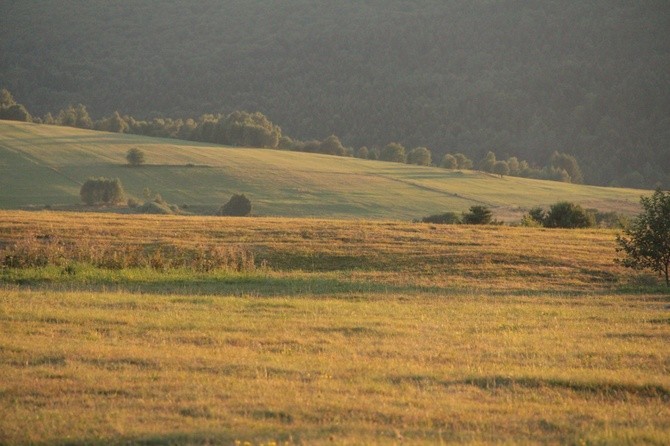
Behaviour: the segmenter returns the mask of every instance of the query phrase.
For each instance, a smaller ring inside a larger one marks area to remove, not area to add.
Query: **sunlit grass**
[[[670,423],[667,343],[670,336],[663,300],[653,296],[560,296],[491,298],[485,295],[452,295],[441,298],[390,294],[383,300],[335,300],[319,296],[257,298],[175,295],[171,296],[23,291],[7,289],[0,301],[3,381],[0,402],[4,414],[0,426],[6,441],[109,440],[124,441],[155,437],[167,442],[174,436],[225,443],[238,439],[259,442],[272,440],[321,441],[385,443],[403,437],[413,442],[526,441],[574,442],[603,439],[637,442],[647,437],[661,444],[669,439]]]
[[[652,276],[623,270],[614,263],[614,231],[600,230],[569,231],[499,227],[449,227],[411,223],[324,220],[169,217],[143,217],[56,213],[0,212],[0,240],[4,247],[29,235],[110,245],[239,246],[249,250],[263,266],[249,271],[135,268],[109,269],[78,263],[71,271],[55,264],[40,268],[4,268],[0,273],[0,444],[89,444],[93,443],[206,444],[363,444],[540,443],[557,444],[667,444],[670,440],[670,297]]]

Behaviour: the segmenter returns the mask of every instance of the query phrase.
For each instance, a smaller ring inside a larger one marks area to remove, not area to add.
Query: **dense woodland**
[[[381,154],[391,141],[407,147],[429,147],[434,163],[439,165],[445,154],[463,154],[478,163],[486,160],[490,150],[502,161],[515,157],[538,169],[551,165],[554,152],[575,155],[586,183],[637,186],[670,186],[670,3],[663,1],[626,2],[606,0],[517,2],[512,0],[434,1],[369,0],[365,1],[250,0],[221,2],[209,0],[187,3],[174,0],[131,2],[91,2],[72,0],[63,2],[0,2],[0,88],[7,88],[32,115],[42,117],[82,102],[96,123],[111,118],[115,111],[138,122],[152,122],[160,116],[189,122],[189,132],[201,122],[230,123],[235,110],[259,111],[294,140],[282,143],[323,144],[333,135],[355,154],[361,148]],[[4,112],[22,113],[17,107]]]

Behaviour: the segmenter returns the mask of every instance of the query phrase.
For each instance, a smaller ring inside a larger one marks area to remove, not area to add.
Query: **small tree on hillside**
[[[80,196],[83,202],[88,205],[115,204],[123,202],[125,199],[125,193],[122,185],[119,179],[97,178],[90,178],[82,186],[80,190]]]
[[[400,163],[405,163],[406,159],[405,147],[397,143],[390,143],[382,149],[379,159],[383,161],[395,162]]]
[[[250,200],[243,194],[234,194],[228,202],[220,208],[219,215],[224,216],[246,216],[250,214],[252,206]]]
[[[491,151],[489,151],[485,157],[480,161],[479,165],[479,169],[482,171],[491,173],[497,160],[495,154]]]
[[[137,148],[132,148],[127,151],[126,156],[127,163],[131,166],[139,166],[145,163],[145,155],[143,151]]]
[[[445,154],[442,159],[440,166],[447,169],[457,169],[458,167],[458,162],[456,158],[453,155],[449,154]]]
[[[509,164],[505,161],[496,161],[493,166],[493,168],[492,172],[498,175],[500,175],[501,178],[506,175],[509,175],[510,171]]]
[[[432,162],[432,156],[431,152],[428,148],[424,147],[416,147],[409,152],[407,156],[407,164],[413,164],[423,166],[430,166]]]
[[[670,288],[670,192],[663,192],[658,188],[651,197],[641,197],[641,204],[644,211],[639,215],[630,228],[624,231],[625,236],[617,236],[618,251],[624,253],[626,257],[618,260],[624,266],[637,269],[650,269],[665,276],[666,285]]]
[[[492,211],[488,207],[480,205],[476,205],[471,207],[468,213],[463,214],[462,222],[465,224],[488,224],[492,222]]]
[[[455,157],[457,161],[458,169],[470,170],[473,168],[473,164],[472,160],[468,158],[468,157],[461,153],[457,153],[453,156]]]

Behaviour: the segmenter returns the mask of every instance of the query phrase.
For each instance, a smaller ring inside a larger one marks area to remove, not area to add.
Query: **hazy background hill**
[[[670,185],[670,3],[666,1],[553,1],[521,2],[509,0],[438,1],[372,0],[362,1],[262,0],[185,2],[172,0],[132,2],[46,1],[0,1],[0,87],[8,88],[34,115],[54,112],[72,103],[84,103],[95,118],[118,111],[142,118],[160,116],[183,117],[245,109],[263,112],[293,138],[308,139],[337,134],[347,146],[383,145],[391,141],[432,148],[435,161],[445,152],[462,152],[476,160],[492,149],[501,157],[515,156],[543,165],[554,150],[575,154],[589,183],[637,186]]]

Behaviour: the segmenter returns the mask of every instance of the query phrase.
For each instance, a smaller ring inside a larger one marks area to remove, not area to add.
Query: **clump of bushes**
[[[246,216],[250,214],[252,208],[250,200],[243,194],[234,194],[227,203],[222,206],[219,210],[217,215],[226,216]]]
[[[580,205],[570,202],[564,201],[553,204],[547,212],[540,207],[533,208],[522,218],[522,224],[526,226],[541,226],[549,228],[587,228],[595,226],[596,221],[594,212],[583,209]]]
[[[443,224],[463,224],[476,225],[499,224],[503,223],[493,219],[492,211],[488,207],[481,205],[474,205],[476,206],[471,206],[468,212],[464,212],[461,216],[453,212],[446,212],[442,214],[437,214],[424,217],[419,221],[424,223]]]
[[[135,212],[143,214],[164,215],[183,214],[184,212],[177,205],[171,204],[164,200],[160,194],[156,194],[154,198],[145,202],[141,205],[137,204],[134,208]]]
[[[446,212],[442,214],[436,214],[421,218],[421,222],[425,223],[442,224],[461,224],[461,217],[457,213],[453,212]]]
[[[469,212],[463,214],[462,220],[464,224],[479,225],[491,224],[493,221],[492,211],[488,207],[480,205],[476,205],[469,208]]]
[[[88,205],[111,205],[121,203],[125,201],[125,192],[119,178],[111,179],[101,177],[99,178],[89,178],[82,186],[80,190],[80,196],[83,202]]]

